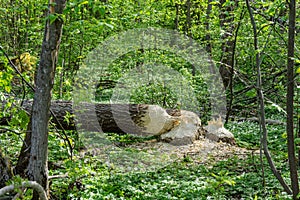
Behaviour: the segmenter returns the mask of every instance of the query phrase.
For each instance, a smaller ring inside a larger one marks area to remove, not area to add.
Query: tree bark
[[[84,116],[81,118],[80,123],[83,125],[79,128],[89,131],[100,131],[90,126],[90,121],[94,112],[98,120],[99,125],[101,131],[105,132],[124,133],[124,131],[120,129],[114,118],[111,104],[96,104],[84,103],[83,107],[85,108]],[[143,104],[113,104],[115,113],[121,121],[120,123],[126,125],[130,132],[142,132],[142,129],[138,129],[135,125],[136,124],[141,124],[141,119],[147,111],[149,105]],[[74,104],[70,101],[63,101],[60,100],[56,101],[51,101],[51,106],[50,108],[55,116],[59,123],[53,118],[52,119],[53,124],[59,129],[63,128],[65,130],[76,130],[76,124],[74,116],[76,112],[74,112]],[[23,102],[23,109],[31,116],[31,111],[33,100],[27,100]],[[180,111],[175,109],[166,109],[167,113],[172,116],[180,116]],[[10,119],[0,119],[0,125],[7,125],[7,121]],[[21,169],[17,167],[15,168],[18,173]],[[20,168],[25,165],[20,163]],[[28,146],[23,147],[28,149]],[[59,124],[62,126],[60,128]],[[135,124],[131,124],[134,122]],[[130,118],[127,117],[130,116]]]
[[[206,20],[205,24],[206,34],[205,39],[207,43],[206,46],[206,50],[210,57],[212,54],[212,47],[211,43],[210,22],[210,16],[212,9],[212,3],[211,5],[212,0],[208,0],[207,4],[206,15]]]
[[[11,167],[9,161],[3,154],[1,148],[0,149],[0,188],[4,187],[5,185],[6,187],[6,182],[11,179],[13,175]]]
[[[192,37],[191,32],[191,2],[192,4],[191,0],[187,0],[186,3],[186,16],[185,31],[187,36],[191,38]]]
[[[233,36],[232,38],[233,32],[234,28],[235,30],[234,20],[234,16],[231,12],[235,9],[233,5],[226,5],[227,1],[225,0],[221,0],[220,3],[220,26],[223,32],[222,35],[222,51],[221,64],[219,68],[219,71],[223,81],[224,87],[224,89],[228,87],[232,78],[231,70],[229,69],[233,66],[232,60],[232,56],[234,45]]]
[[[229,97],[229,101],[228,103],[226,117],[225,122],[228,123],[229,117],[231,114],[233,102],[234,97],[233,80],[234,82],[233,77],[235,66],[235,59],[236,45],[237,41],[238,33],[241,23],[242,20],[244,16],[244,12],[242,10],[242,13],[240,15],[239,21],[234,32],[234,34],[232,44],[231,62],[230,74],[229,85],[229,93],[230,93]]]
[[[48,126],[50,114],[51,93],[54,79],[58,53],[62,32],[63,21],[59,16],[63,11],[65,6],[66,0],[49,0],[49,12],[48,16],[49,18],[46,23],[40,58],[40,61],[36,77],[35,76],[36,86],[32,109],[31,124],[31,128],[28,132],[31,136],[30,156],[26,175],[27,175],[29,179],[37,182],[48,192],[49,188],[48,181],[48,168],[47,164],[48,154]],[[33,199],[37,200],[39,197],[37,192],[34,192]],[[55,19],[50,21],[50,17]]]
[[[295,34],[295,28],[296,8],[296,4],[295,0],[289,0],[289,19],[288,42],[288,50],[287,73],[287,94],[286,101],[287,109],[286,107],[287,115],[287,123],[286,128],[287,134],[288,156],[290,172],[291,186],[293,194],[293,199],[298,199],[297,197],[299,192],[299,188],[297,168],[295,153],[294,134],[294,77],[294,56]]]

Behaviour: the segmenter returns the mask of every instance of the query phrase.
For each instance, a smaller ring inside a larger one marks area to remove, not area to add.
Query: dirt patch
[[[158,142],[155,140],[127,145],[120,146],[113,144],[97,145],[99,146],[89,148],[84,154],[89,153],[96,157],[102,162],[114,167],[122,172],[145,171],[149,171],[156,170],[177,161],[181,161],[186,158],[195,163],[200,164],[207,164],[211,165],[213,163],[221,160],[225,160],[233,156],[237,156],[241,159],[244,159],[253,153],[252,151],[230,144],[222,142],[217,142],[207,139],[202,136],[192,144],[179,146],[172,145],[164,142]],[[84,156],[82,153],[81,156]]]
[[[155,141],[136,144],[130,146],[130,147],[143,151],[151,149],[156,149],[164,153],[175,154],[179,158],[184,158],[188,156],[191,157],[194,162],[201,163],[205,164],[205,163],[228,159],[229,157],[236,156],[240,157],[241,159],[246,157],[249,155],[253,154],[253,151],[223,142],[218,142],[212,141],[202,136],[192,144],[179,146],[175,146],[162,142],[155,142]]]

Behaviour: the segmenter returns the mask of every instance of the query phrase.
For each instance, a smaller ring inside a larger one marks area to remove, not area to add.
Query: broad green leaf
[[[89,3],[88,1],[84,1],[82,2],[77,6],[85,5]]]

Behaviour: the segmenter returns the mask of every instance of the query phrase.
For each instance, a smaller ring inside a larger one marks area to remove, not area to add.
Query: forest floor
[[[157,149],[162,152],[167,152],[170,154],[176,154],[178,158],[182,159],[183,158],[189,157],[196,163],[201,164],[205,164],[214,163],[221,160],[225,160],[233,156],[236,156],[242,159],[246,158],[250,155],[259,154],[259,149],[251,150],[226,143],[222,142],[216,142],[203,137],[201,137],[192,144],[179,146],[174,146],[167,143],[162,142],[142,143],[135,145],[136,148],[141,150],[146,149],[153,148]]]
[[[257,130],[257,123],[249,122],[228,124],[228,129],[234,133],[236,145],[212,141],[202,136],[191,145],[175,146],[168,143],[158,141],[154,138],[148,138],[144,140],[128,135],[108,134],[98,138],[99,134],[93,135],[86,141],[95,144],[95,146],[84,145],[85,148],[74,154],[73,160],[57,158],[57,152],[65,153],[65,147],[58,145],[59,140],[53,135],[51,146],[50,158],[55,162],[67,168],[60,170],[50,170],[51,175],[68,173],[69,179],[63,183],[59,180],[53,180],[52,190],[57,191],[67,187],[78,180],[86,187],[83,191],[70,190],[68,196],[90,199],[92,195],[94,199],[145,199],[145,195],[151,199],[166,199],[166,195],[170,199],[269,199],[290,199],[289,195],[285,194],[280,185],[270,170],[264,156],[260,159],[259,150],[260,135]],[[273,126],[268,126],[269,136],[269,146],[277,166],[285,177],[288,177],[288,169],[283,161],[286,156],[286,150],[284,130],[284,126]],[[66,196],[62,193],[55,192],[58,198]],[[264,176],[262,176],[262,165],[264,169]],[[82,144],[88,144],[81,140]],[[264,180],[266,185],[262,186]]]
[[[185,160],[198,164],[203,164],[209,166],[211,166],[219,161],[226,160],[233,157],[240,159],[246,159],[254,155],[259,155],[259,149],[251,150],[226,143],[212,141],[202,136],[192,144],[187,145],[175,146],[168,143],[152,140],[119,146],[112,143],[107,145],[108,144],[100,145],[95,148],[94,146],[81,152],[81,159],[87,154],[96,156],[100,162],[112,165],[124,172],[133,171],[151,171],[165,166],[176,161]]]

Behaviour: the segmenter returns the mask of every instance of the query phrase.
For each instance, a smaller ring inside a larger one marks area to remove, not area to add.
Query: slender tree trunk
[[[175,23],[175,30],[178,31],[179,29],[179,4],[177,3],[175,3],[176,14]]]
[[[192,4],[191,0],[186,0],[186,4],[185,2],[186,8],[186,18],[185,29],[186,35],[190,38],[190,42],[193,42],[191,41],[192,37],[191,26],[192,28],[191,9]],[[192,65],[192,74],[194,77],[196,73],[196,69],[194,65]]]
[[[250,17],[253,30],[253,34],[254,46],[256,54],[256,58],[257,80],[257,92],[259,108],[260,120],[260,125],[262,132],[262,136],[261,141],[265,156],[266,156],[269,165],[274,175],[288,194],[292,194],[292,192],[289,186],[288,186],[278,170],[277,169],[274,163],[270,153],[268,149],[267,139],[268,137],[268,131],[267,133],[265,114],[264,96],[262,88],[262,82],[260,65],[261,63],[260,55],[258,46],[257,33],[256,23],[254,19],[253,13],[250,5],[249,0],[246,0],[247,7]]]
[[[207,4],[208,2],[206,13],[206,34],[205,38],[207,43],[206,48],[207,53],[211,56],[212,54],[211,38],[210,29],[210,16],[212,9],[212,3],[211,5],[212,0],[208,0]]]
[[[15,173],[21,176],[21,177],[25,177],[25,171],[28,165],[29,161],[30,154],[31,140],[31,133],[32,127],[31,118],[30,116],[30,120],[27,126],[27,129],[23,144],[22,145],[18,159],[15,169]],[[32,112],[32,109],[31,110]]]
[[[192,37],[191,32],[191,0],[187,0],[186,3],[186,22],[185,31],[187,35],[187,36]]]
[[[27,175],[29,179],[38,182],[48,193],[48,169],[47,165],[48,153],[48,127],[50,112],[51,93],[53,85],[58,52],[61,38],[63,21],[59,18],[57,14],[62,14],[66,0],[49,0],[49,16],[57,17],[54,21],[50,23],[50,20],[47,20],[44,35],[39,65],[36,78],[36,86],[32,110],[31,127],[32,125],[31,138],[31,142],[29,162],[27,170]],[[37,200],[39,195],[35,192],[33,198]]]
[[[294,121],[293,123],[294,110],[294,59],[295,31],[295,23],[296,9],[296,5],[295,0],[289,0],[289,20],[288,43],[288,51],[287,74],[287,109],[286,107],[287,115],[287,122],[286,129],[288,138],[287,139],[289,164],[290,170],[291,185],[293,194],[293,199],[298,199],[297,196],[299,192],[299,188],[297,168],[295,153],[294,138]]]

